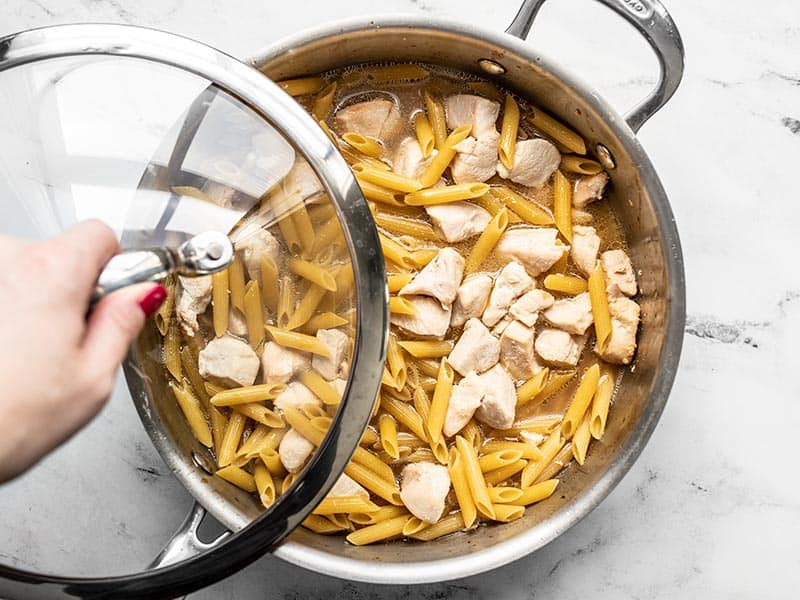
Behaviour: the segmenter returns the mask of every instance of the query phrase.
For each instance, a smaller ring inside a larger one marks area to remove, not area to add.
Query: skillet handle
[[[660,71],[658,85],[645,99],[624,117],[634,133],[669,100],[676,90],[682,78],[684,69],[684,50],[682,40],[673,20],[659,0],[596,0],[618,14],[635,27],[651,46],[659,62]],[[541,7],[546,0],[525,0],[506,32],[522,39],[526,38]]]
[[[177,563],[213,548],[220,544],[224,539],[232,534],[228,531],[224,532],[211,542],[202,542],[198,536],[198,530],[206,514],[205,510],[199,503],[195,502],[186,518],[164,547],[148,566],[148,569],[155,569]]]

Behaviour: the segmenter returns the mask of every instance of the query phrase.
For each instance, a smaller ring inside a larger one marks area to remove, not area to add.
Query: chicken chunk
[[[553,296],[544,290],[534,289],[523,295],[510,306],[509,313],[513,318],[521,322],[528,327],[533,327],[538,319],[539,312],[552,306],[554,302]]]
[[[495,175],[497,167],[499,133],[493,129],[477,138],[470,136],[453,147],[457,152],[450,166],[451,173],[454,181],[458,184],[462,183],[485,182]]]
[[[337,329],[322,329],[317,331],[316,336],[328,349],[330,353],[330,357],[326,357],[319,355],[313,355],[312,360],[312,367],[324,378],[329,381],[336,379],[340,376],[345,374],[347,365],[347,359],[350,347],[350,337],[343,332]]]
[[[476,419],[496,429],[507,429],[512,426],[515,418],[516,394],[514,382],[509,374],[502,365],[498,364],[480,376],[483,388],[483,396],[480,406],[475,414]]]
[[[212,292],[212,279],[210,275],[195,277],[185,277],[179,276],[180,289],[177,295],[176,313],[182,327],[187,336],[192,337],[199,329],[197,317],[205,312],[211,300]]]
[[[609,178],[604,171],[594,175],[580,178],[575,185],[572,198],[572,202],[574,207],[581,209],[590,203],[602,197]]]
[[[337,125],[340,131],[356,133],[381,140],[385,140],[393,135],[402,123],[400,112],[393,101],[382,99],[376,99],[351,105],[339,110],[335,116]]]
[[[543,366],[538,363],[534,350],[534,333],[533,329],[524,325],[518,321],[513,321],[505,329],[500,339],[500,361],[512,377],[518,380],[526,380],[532,377],[542,370]]]
[[[210,341],[204,349],[199,352],[198,361],[198,369],[202,377],[230,387],[253,385],[259,369],[259,361],[257,355],[247,343],[228,335],[224,335]]]
[[[450,490],[451,482],[447,467],[429,462],[420,462],[406,465],[401,472],[400,496],[403,503],[413,515],[425,522],[434,523],[440,519],[445,507],[445,500]]]
[[[290,429],[282,438],[278,449],[279,459],[288,472],[293,473],[300,471],[303,466],[314,451],[314,445],[294,429]]]
[[[443,426],[443,432],[446,437],[451,437],[455,435],[469,422],[480,405],[484,394],[482,381],[476,372],[467,374],[457,385],[453,386],[447,409]]]
[[[612,330],[610,338],[603,352],[597,352],[605,361],[617,364],[629,364],[632,360],[636,345],[636,337],[640,316],[640,307],[636,302],[623,296],[611,299],[609,306],[612,318]]]
[[[538,447],[541,443],[545,441],[546,437],[544,434],[534,432],[530,431],[520,431],[519,436],[524,442],[536,447]]]
[[[309,388],[299,381],[293,381],[287,385],[286,389],[277,396],[273,402],[274,407],[282,411],[289,407],[295,408],[299,410],[310,404],[317,406],[322,406],[322,401]]]
[[[631,261],[627,254],[622,250],[618,250],[604,251],[601,255],[601,265],[603,269],[606,282],[606,289],[611,298],[623,295],[628,296],[634,296],[637,292],[637,284],[636,279]]]
[[[453,305],[453,309],[451,319],[451,326],[459,327],[472,317],[481,317],[491,292],[493,281],[490,275],[486,273],[478,273],[467,276],[462,284],[459,288]]]
[[[507,230],[500,239],[496,247],[496,251],[499,257],[507,259],[515,259],[521,262],[532,276],[536,277],[549,269],[563,256],[564,252],[569,251],[569,246],[561,246],[556,243],[558,232],[555,228],[523,226]]]
[[[305,200],[323,193],[324,189],[318,177],[308,162],[302,158],[297,158],[292,168],[285,178],[283,182],[284,189],[288,195],[292,195],[297,194],[301,199]]]
[[[558,167],[561,161],[561,154],[553,144],[540,138],[517,141],[514,158],[514,165],[509,171],[502,162],[498,161],[496,167],[498,175],[503,178],[525,186],[539,188],[547,182]]]
[[[235,239],[235,248],[242,253],[243,262],[249,278],[257,281],[261,281],[261,258],[268,255],[277,265],[281,254],[281,247],[276,238],[268,231],[260,227],[246,227]]]
[[[544,311],[543,315],[552,325],[571,334],[578,335],[583,335],[593,322],[593,316],[590,296],[588,292],[584,292],[573,297],[556,300],[551,307]]]
[[[580,272],[586,277],[590,276],[595,267],[600,246],[601,241],[594,227],[577,225],[573,227],[573,235],[570,256]]]
[[[437,299],[443,308],[452,305],[455,299],[462,279],[465,261],[461,254],[453,248],[447,247],[440,250],[436,257],[429,263],[405,286],[399,292],[400,296],[420,295],[429,296]]]
[[[346,496],[353,497],[353,496],[361,498],[365,500],[369,500],[369,492],[346,474],[342,473],[339,477],[336,482],[328,493],[327,497],[339,497]]]
[[[491,333],[499,339],[499,338],[503,333],[510,323],[514,321],[514,318],[507,314],[496,324],[491,328]]]
[[[537,336],[534,344],[536,352],[541,359],[552,366],[566,368],[576,367],[586,341],[586,335],[580,336],[574,336],[563,330],[552,328],[544,328]]]
[[[492,218],[490,213],[481,207],[468,202],[457,202],[427,206],[426,211],[438,234],[449,243],[460,242],[482,233]]]
[[[459,339],[453,348],[448,358],[449,363],[460,375],[465,376],[472,372],[482,373],[498,362],[500,351],[500,343],[479,319],[473,318],[468,320]]]
[[[286,348],[270,341],[264,345],[261,361],[263,370],[263,379],[265,383],[287,383],[297,374],[309,369],[311,365],[311,360],[308,353]]]
[[[415,179],[419,179],[436,154],[435,150],[425,159],[419,143],[415,137],[406,137],[399,145],[392,162],[392,168],[394,172],[408,178]]]
[[[452,130],[464,125],[472,125],[471,135],[476,138],[482,138],[486,133],[496,132],[496,123],[499,113],[500,107],[499,103],[477,95],[469,94],[456,94],[445,98],[445,109],[448,128]]]
[[[402,328],[412,334],[422,337],[439,339],[443,338],[448,329],[452,310],[450,305],[444,307],[436,300],[427,296],[407,296],[406,298],[416,309],[416,315],[391,314],[390,319],[392,324]]]
[[[246,337],[248,332],[245,318],[241,311],[230,305],[229,311],[228,328],[228,332],[236,336],[241,337]]]
[[[511,261],[501,270],[496,279],[488,301],[488,305],[483,314],[482,319],[487,326],[492,326],[499,322],[506,314],[512,303],[522,295],[534,287],[535,283],[531,277],[527,274],[525,269],[518,261]]]

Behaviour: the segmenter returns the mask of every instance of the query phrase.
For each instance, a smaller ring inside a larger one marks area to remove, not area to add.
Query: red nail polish
[[[148,317],[155,313],[167,297],[167,290],[160,284],[152,288],[144,297],[139,300],[139,305],[146,317]]]

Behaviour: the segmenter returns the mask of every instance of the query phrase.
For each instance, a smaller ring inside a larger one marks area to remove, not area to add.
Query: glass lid
[[[162,278],[169,297],[132,348],[125,369],[129,393],[120,379],[108,406],[88,429],[26,474],[0,489],[3,530],[10,533],[0,547],[6,566],[0,567],[0,593],[16,590],[26,579],[51,586],[37,589],[105,590],[118,598],[169,588],[175,594],[221,577],[266,552],[304,520],[338,478],[368,422],[381,379],[387,319],[384,267],[379,242],[366,204],[344,160],[306,112],[262,74],[215,50],[178,36],[127,26],[77,25],[34,30],[6,38],[0,46],[0,220],[3,234],[37,240],[49,238],[86,219],[99,219],[116,232],[124,252],[111,263],[132,277]],[[145,429],[169,468],[200,503],[235,533],[212,545],[175,539],[149,570],[141,571],[177,526],[176,514],[189,506],[188,497],[159,461],[131,411],[131,396]],[[142,274],[146,258],[169,256],[213,231],[234,250],[207,271],[190,266],[162,277],[176,266],[164,258],[164,271]],[[281,443],[297,446],[297,459],[289,465],[276,452]],[[134,546],[154,549],[149,557],[126,551],[125,537],[144,541]],[[29,545],[46,536],[57,551]],[[63,575],[96,578],[66,581]],[[46,493],[57,482],[60,493]]]

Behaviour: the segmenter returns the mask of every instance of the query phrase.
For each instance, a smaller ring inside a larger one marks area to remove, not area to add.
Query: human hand
[[[0,347],[0,482],[13,478],[28,468],[86,424],[103,406],[112,390],[117,368],[149,315],[153,313],[166,297],[166,290],[158,284],[140,284],[119,290],[102,299],[87,318],[90,295],[101,269],[120,248],[114,233],[99,221],[87,221],[78,224],[60,236],[44,242],[34,243],[0,235],[0,312],[3,316],[3,335]]]

